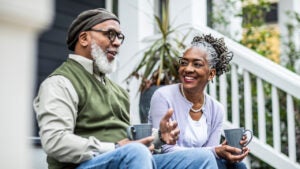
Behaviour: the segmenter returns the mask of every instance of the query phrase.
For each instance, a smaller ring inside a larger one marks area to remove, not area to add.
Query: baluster
[[[245,69],[243,73],[244,77],[244,101],[245,119],[245,127],[252,130],[253,129],[252,124],[253,124],[252,111],[252,101],[251,86],[251,82],[249,74]]]
[[[266,124],[265,109],[265,105],[264,90],[262,80],[259,78],[256,79],[257,89],[257,99],[258,117],[258,135],[260,140],[264,143],[266,143]]]
[[[221,75],[219,79],[220,79],[219,92],[220,90],[220,101],[221,103],[224,107],[225,112],[224,119],[226,122],[228,119],[228,113],[227,109],[228,111],[227,102],[227,81],[226,74],[222,74],[224,75]]]
[[[217,99],[216,92],[216,84],[217,82],[215,77],[213,80],[215,82],[210,82],[209,85],[209,90],[210,96],[211,96],[216,99]]]
[[[236,65],[232,65],[231,68],[232,75],[231,77],[231,81],[232,87],[231,85],[232,97],[232,122],[235,127],[239,127],[240,125],[240,123],[239,118],[240,120],[239,111],[239,91],[238,80],[237,67]]]
[[[272,85],[272,110],[273,128],[273,141],[274,149],[278,151],[279,152],[281,152],[281,147],[280,130],[280,121],[279,106],[279,102],[277,89],[276,87]]]
[[[291,95],[287,94],[287,115],[288,139],[288,144],[289,158],[295,162],[296,162],[296,146],[295,139],[296,141],[295,134],[295,124],[294,107],[293,100]]]

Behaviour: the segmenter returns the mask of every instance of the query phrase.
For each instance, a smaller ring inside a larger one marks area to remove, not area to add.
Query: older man
[[[41,85],[38,95],[34,101],[34,108],[37,114],[37,118],[40,129],[40,134],[42,145],[48,156],[47,161],[50,169],[75,168],[128,168],[133,169],[137,168],[141,169],[156,168],[204,168],[208,166],[212,168],[217,166],[213,156],[210,152],[196,150],[194,151],[187,151],[165,154],[151,155],[154,147],[152,143],[154,139],[159,141],[158,137],[151,136],[137,141],[131,141],[126,138],[126,128],[130,125],[129,114],[129,100],[127,92],[109,79],[105,75],[112,72],[116,69],[115,57],[117,56],[119,48],[124,41],[125,37],[121,31],[119,19],[113,14],[101,8],[84,11],[72,22],[69,28],[67,40],[68,48],[75,53],[69,55],[68,59],[50,75],[45,80]],[[168,121],[172,114],[170,109],[161,121],[160,130],[162,140],[170,144],[175,144],[179,132],[176,122]],[[150,145],[148,148],[144,145]]]

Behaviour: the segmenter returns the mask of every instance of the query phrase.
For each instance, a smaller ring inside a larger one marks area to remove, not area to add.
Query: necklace
[[[192,106],[190,110],[195,113],[200,112],[201,111],[203,106],[205,102],[205,96],[204,99],[202,106],[198,109],[193,109],[193,108]],[[184,98],[188,100],[185,95],[183,88],[183,86],[181,83],[181,91],[184,97]]]

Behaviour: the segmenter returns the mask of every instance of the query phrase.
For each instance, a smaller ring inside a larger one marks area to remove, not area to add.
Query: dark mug
[[[133,140],[138,140],[152,135],[152,124],[144,123],[140,124],[136,124],[128,127],[127,129],[127,133],[128,139]]]
[[[253,132],[251,130],[242,128],[235,128],[231,129],[226,129],[224,130],[225,136],[226,142],[227,140],[228,145],[241,149],[242,149],[243,146],[247,146],[251,141],[253,137]],[[246,143],[242,146],[240,143],[240,142],[242,139],[243,135],[247,135],[247,143]],[[247,134],[248,132],[248,136]]]

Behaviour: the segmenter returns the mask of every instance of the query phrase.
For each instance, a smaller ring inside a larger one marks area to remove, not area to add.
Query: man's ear
[[[216,69],[212,68],[211,70],[210,68],[209,76],[209,80],[208,78],[209,81],[213,79],[216,74]]]
[[[78,41],[81,46],[83,47],[87,47],[89,44],[89,42],[88,37],[89,39],[88,35],[89,36],[87,32],[81,32],[78,37]]]

